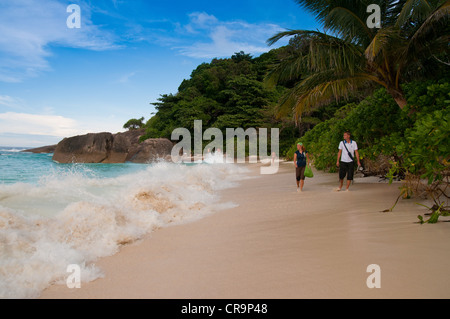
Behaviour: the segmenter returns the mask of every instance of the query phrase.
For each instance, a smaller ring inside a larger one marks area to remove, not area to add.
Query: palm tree
[[[268,81],[274,83],[303,75],[301,80],[290,91],[280,105],[280,112],[289,108],[294,110],[296,120],[305,111],[329,102],[333,99],[347,98],[351,95],[379,85],[383,86],[394,99],[400,108],[404,108],[407,102],[400,85],[406,81],[436,70],[436,63],[448,68],[448,63],[441,59],[448,59],[449,47],[449,24],[450,0],[370,0],[366,1],[350,0],[295,0],[298,4],[315,15],[326,31],[292,30],[278,33],[268,40],[269,46],[284,37],[295,36],[298,49],[292,56],[279,62],[269,74]],[[369,28],[366,21],[370,13],[366,12],[369,4],[378,4],[381,10],[381,28]]]

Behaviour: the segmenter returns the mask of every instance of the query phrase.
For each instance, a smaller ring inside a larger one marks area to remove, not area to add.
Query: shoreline
[[[392,213],[380,213],[393,204],[398,194],[398,186],[384,183],[354,183],[348,192],[332,192],[337,185],[337,175],[314,171],[315,177],[306,181],[303,193],[296,193],[294,173],[290,163],[281,163],[279,173],[272,175],[258,175],[257,165],[247,165],[255,178],[243,179],[237,187],[220,191],[221,203],[232,202],[240,206],[220,211],[190,223],[161,228],[135,243],[125,246],[115,255],[102,258],[95,263],[105,273],[105,277],[88,283],[82,283],[80,289],[69,289],[64,285],[52,285],[41,294],[40,299],[65,298],[91,298],[224,299],[256,298],[285,299],[310,298],[450,298],[450,279],[446,274],[450,264],[448,224],[420,225],[416,223],[418,214],[423,214],[425,210],[411,200],[401,200]],[[369,289],[365,283],[368,277],[367,266],[377,264],[381,269],[381,289]]]

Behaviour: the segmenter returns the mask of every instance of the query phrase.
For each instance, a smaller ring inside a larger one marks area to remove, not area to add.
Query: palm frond
[[[396,23],[396,27],[401,27],[407,23],[411,21],[422,21],[432,13],[433,9],[432,5],[429,1],[425,0],[407,0],[404,4],[398,16]]]
[[[440,6],[433,11],[428,17],[415,31],[411,36],[408,42],[403,49],[403,54],[405,63],[412,63],[421,59],[425,59],[437,53],[443,53],[444,52],[449,53],[449,48],[448,44],[450,39],[449,33],[450,29],[449,25],[450,9],[450,0],[447,0]]]
[[[339,71],[348,71],[353,73],[358,71],[363,57],[363,49],[360,47],[350,42],[331,36],[324,34],[319,34],[310,40],[309,64],[309,70],[312,72],[320,72],[325,70],[332,69]]]
[[[326,17],[324,25],[326,29],[334,33],[341,38],[354,43],[368,43],[375,35],[376,31],[369,29],[365,20],[366,12],[362,14],[354,9],[355,1],[353,1],[353,8],[344,7],[340,6],[332,8]]]
[[[393,49],[402,41],[398,28],[388,26],[381,29],[377,33],[372,40],[370,44],[365,51],[365,57],[369,63],[373,63],[383,50],[386,54],[388,52],[392,53]]]
[[[300,54],[296,54],[289,57],[274,64],[266,76],[264,80],[264,84],[269,87],[273,87],[281,83],[285,83],[294,80],[298,79],[304,72],[305,74],[307,56]]]
[[[298,4],[306,10],[315,15],[320,22],[321,18],[325,18],[326,16],[329,5],[329,1],[325,0],[315,0],[317,1],[311,0],[295,0]]]
[[[410,46],[419,44],[419,40],[420,41],[429,37],[430,33],[438,33],[443,30],[448,29],[449,16],[450,12],[450,0],[447,0],[440,6],[433,11],[425,20],[415,32],[410,39]]]
[[[282,96],[275,109],[276,117],[278,119],[289,116],[292,112],[295,106],[298,99],[298,96],[296,95],[294,90],[289,90],[287,93]]]
[[[276,34],[267,40],[266,43],[270,46],[274,44],[280,40],[285,37],[297,36],[305,38],[315,36],[313,35],[321,34],[321,32],[320,31],[306,30],[285,30],[287,31],[280,32]]]
[[[268,40],[269,45],[274,43],[285,36],[295,36],[309,41],[309,50],[307,67],[309,72],[320,72],[328,69],[347,70],[354,73],[357,70],[363,56],[363,48],[348,41],[318,31],[302,30],[292,30],[278,33]]]
[[[366,74],[362,73],[354,75],[346,74],[338,74],[334,71],[328,71],[324,72],[318,73],[312,75],[301,82],[294,89],[294,94],[298,97],[294,109],[295,116],[298,117],[304,112],[321,106],[334,101],[338,102],[342,99],[347,99],[359,89],[366,88],[374,83],[373,78]]]

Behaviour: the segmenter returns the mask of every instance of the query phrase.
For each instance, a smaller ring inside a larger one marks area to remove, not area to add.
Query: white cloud
[[[197,12],[189,15],[190,21],[184,28],[187,37],[190,35],[197,35],[201,34],[202,36],[191,44],[184,46],[179,46],[175,48],[179,50],[182,55],[197,58],[229,57],[236,52],[242,51],[253,54],[259,54],[266,52],[270,49],[266,44],[266,40],[278,32],[283,30],[279,25],[263,23],[253,24],[242,21],[221,21],[212,15],[203,12],[201,13]]]
[[[116,117],[113,112],[100,118],[87,115],[83,115],[79,116],[75,119],[57,114],[57,109],[52,106],[47,105],[41,108],[40,112],[32,113],[28,111],[32,109],[23,99],[6,95],[0,95],[0,110],[6,108],[6,111],[0,113],[0,145],[26,146],[39,145],[39,141],[60,141],[62,138],[90,133],[109,132],[114,133],[123,131],[123,124],[126,120]],[[41,143],[40,145],[46,145],[46,143]],[[129,78],[133,74],[128,74]],[[31,141],[37,142],[32,144]]]
[[[75,120],[61,116],[55,115],[44,115],[10,112],[0,113],[0,133],[19,134],[41,135],[45,135],[61,137],[65,137],[82,133],[78,128],[78,124]]]
[[[190,23],[185,26],[186,31],[190,32],[191,33],[198,33],[200,28],[201,29],[206,29],[213,26],[218,24],[219,20],[214,16],[208,14],[204,12],[197,12],[189,14],[190,22]]]
[[[53,45],[75,48],[82,48],[92,50],[102,50],[114,48],[114,35],[102,30],[91,22],[89,7],[81,3],[81,18],[82,24],[80,29],[68,29],[66,22],[70,13],[66,13],[67,3],[62,3],[56,0],[42,0],[38,1],[28,0],[4,1],[0,6],[0,81],[7,82],[19,82],[28,77],[35,76],[41,72],[50,68],[48,60],[52,53],[48,46]]]
[[[91,118],[78,120],[58,115],[48,114],[36,114],[12,112],[0,113],[0,134],[14,134],[40,136],[49,136],[61,138],[90,133],[107,132],[115,133],[123,130],[122,126],[123,124],[120,119],[116,119],[113,114],[108,117],[101,120]]]

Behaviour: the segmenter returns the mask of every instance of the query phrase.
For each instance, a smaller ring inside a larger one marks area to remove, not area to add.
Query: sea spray
[[[99,169],[87,170],[82,164],[79,169],[55,170],[34,184],[22,183],[0,185],[0,298],[35,298],[47,287],[53,283],[63,283],[68,274],[66,270],[69,264],[81,265],[81,282],[91,281],[102,276],[101,270],[94,266],[94,262],[99,258],[117,253],[122,245],[134,242],[160,227],[192,221],[233,205],[232,203],[219,203],[218,190],[234,186],[246,169],[237,165],[223,164],[210,165],[206,164],[188,166],[162,162],[151,165],[142,165],[139,170],[114,177],[102,178],[96,173]]]

